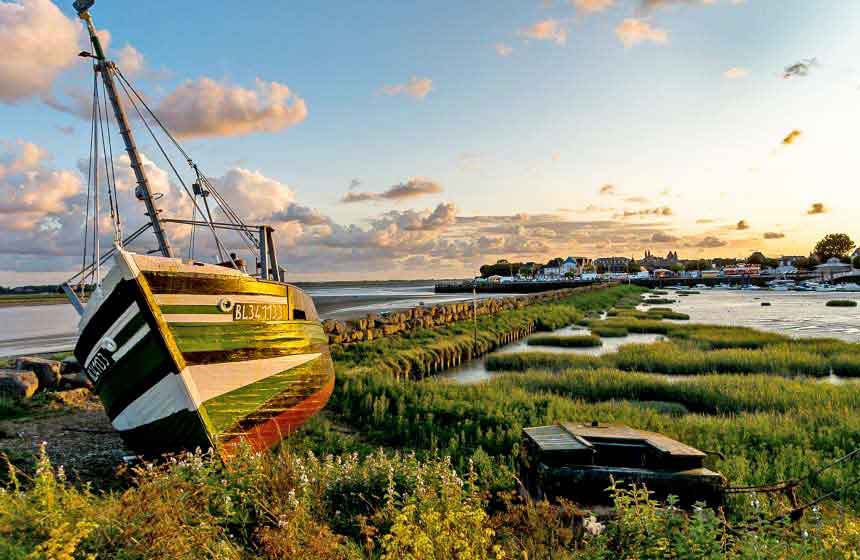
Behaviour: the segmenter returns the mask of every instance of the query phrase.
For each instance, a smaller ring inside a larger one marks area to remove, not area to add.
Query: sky
[[[860,3],[831,0],[527,0],[321,2],[205,1],[132,3],[98,1],[91,13],[114,61],[247,223],[271,224],[276,230],[280,258],[290,280],[325,280],[469,277],[484,263],[498,260],[543,261],[559,256],[638,256],[676,251],[683,257],[808,254],[817,239],[830,232],[845,232],[860,241],[856,188],[857,132],[860,128]],[[90,47],[69,0],[0,0],[0,201],[0,285],[60,282],[80,269],[86,201],[92,90],[92,66],[77,53]],[[193,206],[138,118],[131,121],[163,215],[190,218]],[[143,205],[133,200],[134,180],[114,129],[113,161],[124,232],[143,224]],[[189,231],[171,226],[169,233],[179,255],[189,257]],[[211,261],[212,241],[199,233],[194,258]],[[111,246],[110,217],[101,217],[102,247]],[[130,250],[152,250],[155,238],[147,232]],[[181,157],[177,167],[187,183],[191,175]],[[785,73],[800,61],[806,72]],[[107,191],[101,190],[101,208],[108,208]],[[224,239],[231,248],[242,249],[237,239]]]

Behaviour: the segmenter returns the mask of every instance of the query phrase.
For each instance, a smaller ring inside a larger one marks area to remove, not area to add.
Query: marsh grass
[[[637,300],[642,289],[635,286],[619,286],[607,289],[581,292],[555,303],[540,304],[503,312],[496,315],[479,317],[476,330],[472,321],[462,321],[449,326],[435,329],[424,329],[372,341],[334,348],[332,354],[339,368],[370,367],[397,377],[422,378],[458,360],[464,360],[484,354],[502,345],[506,335],[513,332],[526,333],[532,328],[537,331],[551,331],[585,320],[586,314],[611,308],[623,301]]]
[[[665,298],[646,298],[641,301],[642,304],[649,305],[665,305],[670,304],[677,303],[677,301],[673,299]]]
[[[595,335],[602,338],[620,338],[628,336],[629,332],[626,328],[606,325],[592,325],[590,328],[591,332]]]
[[[562,347],[581,348],[598,347],[603,345],[602,341],[598,336],[590,335],[571,335],[567,336],[555,335],[534,335],[527,339],[528,346],[551,346]]]
[[[788,507],[783,498],[740,495],[731,501],[727,520],[707,509],[689,513],[652,501],[644,488],[613,488],[614,514],[596,531],[582,530],[582,514],[572,504],[524,503],[513,497],[522,428],[562,421],[611,422],[659,432],[703,450],[721,451],[725,458],[712,457],[708,463],[737,486],[800,478],[860,445],[860,393],[855,388],[766,375],[703,375],[670,381],[663,376],[606,368],[606,359],[572,354],[522,353],[489,356],[488,366],[529,371],[498,376],[486,384],[466,386],[433,380],[413,383],[391,374],[446,348],[437,334],[420,332],[407,336],[386,338],[335,352],[338,381],[324,416],[318,416],[276,453],[243,453],[227,467],[211,457],[196,454],[134,469],[135,484],[126,490],[100,492],[73,486],[43,458],[32,480],[15,474],[0,498],[0,558],[208,558],[243,560],[253,558],[338,559],[453,558],[702,558],[821,559],[851,558],[860,548],[860,486],[848,484],[860,476],[860,462],[843,461],[798,489],[801,501],[838,490],[836,508],[827,504],[796,525],[765,522]],[[786,341],[763,342],[746,331],[732,330],[729,342],[701,326],[623,319],[627,322],[668,327],[675,352],[709,352],[714,344],[763,344],[762,349],[783,351]],[[554,315],[547,324],[614,306],[625,293],[607,291],[579,300],[576,315],[536,305],[538,315]],[[855,345],[833,340],[793,342],[789,350],[829,358],[856,353]],[[492,344],[505,329],[539,319],[516,311],[479,325],[481,341]],[[448,338],[469,337],[470,324],[442,328]]]
[[[572,368],[596,368],[605,367],[605,362],[600,357],[582,354],[563,354],[548,352],[511,352],[488,355],[485,361],[485,368],[489,371],[523,371],[533,369],[544,369],[552,371],[561,371]]]
[[[831,300],[826,303],[826,307],[857,307],[858,305],[857,301],[851,300]]]

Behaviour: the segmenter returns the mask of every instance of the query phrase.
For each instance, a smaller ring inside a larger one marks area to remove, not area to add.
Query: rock
[[[8,369],[0,369],[0,396],[21,399],[28,399],[32,397],[39,387],[39,380],[36,374],[31,371],[23,371]]]
[[[73,356],[68,356],[62,360],[61,365],[61,375],[72,374],[77,373],[82,371],[82,369],[76,358]]]
[[[87,389],[91,389],[93,386],[89,379],[81,372],[65,374],[61,375],[60,388],[65,390],[70,389],[78,389],[82,388]]]
[[[37,357],[21,357],[17,359],[16,368],[19,371],[30,371],[36,374],[38,378],[38,385],[40,389],[45,390],[51,388],[56,388],[59,384],[61,376],[61,362]]]
[[[64,391],[52,392],[49,396],[54,402],[62,404],[65,407],[72,408],[85,409],[89,406],[93,396],[90,390],[86,388],[79,388]]]

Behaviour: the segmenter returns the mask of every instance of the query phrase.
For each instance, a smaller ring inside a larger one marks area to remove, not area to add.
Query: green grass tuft
[[[597,347],[602,346],[602,341],[598,336],[590,335],[573,335],[569,336],[551,335],[537,335],[527,338],[527,344],[531,346],[552,346],[561,347],[580,348]]]
[[[826,303],[826,307],[857,307],[858,305],[857,301],[851,300],[831,300]]]

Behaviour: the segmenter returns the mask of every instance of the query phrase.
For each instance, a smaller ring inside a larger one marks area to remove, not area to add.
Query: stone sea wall
[[[475,306],[478,316],[494,315],[504,311],[523,308],[530,305],[550,302],[565,298],[577,293],[605,288],[610,284],[601,284],[584,287],[563,289],[519,296],[480,299],[476,302],[466,301],[446,304],[426,305],[381,315],[372,313],[362,319],[343,321],[327,320],[322,323],[329,338],[329,343],[333,345],[354,343],[373,340],[421,328],[430,328],[447,325],[459,321],[473,319]]]

